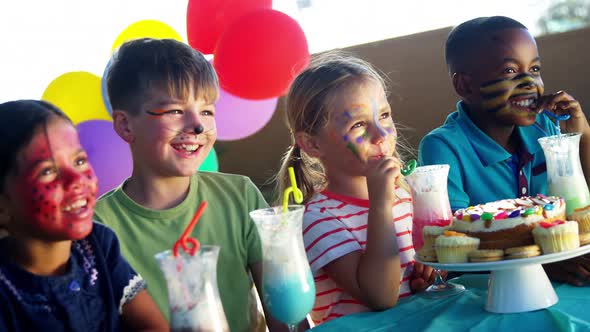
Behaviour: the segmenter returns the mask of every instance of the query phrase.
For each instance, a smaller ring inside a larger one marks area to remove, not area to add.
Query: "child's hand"
[[[429,266],[424,265],[420,263],[416,262],[410,279],[410,287],[412,292],[415,293],[421,292],[434,282],[436,274],[433,268]],[[447,272],[445,271],[441,271],[441,277],[446,278]]]
[[[570,285],[581,286],[586,285],[590,283],[590,255],[586,255],[577,257],[567,260],[550,264],[542,265],[551,280],[569,283]]]
[[[559,91],[559,92],[541,97],[540,110],[546,109],[551,112],[557,115],[561,115],[566,114],[570,115],[570,119],[562,122],[562,130],[565,132],[577,132],[585,135],[590,133],[590,127],[584,113],[583,112],[580,103],[564,91]]]
[[[368,162],[367,175],[366,177],[370,201],[390,202],[393,203],[395,196],[394,188],[396,179],[401,175],[400,171],[401,163],[397,158],[391,157],[384,157],[386,158]]]

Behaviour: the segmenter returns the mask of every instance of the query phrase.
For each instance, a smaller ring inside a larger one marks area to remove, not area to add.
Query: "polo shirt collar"
[[[483,165],[488,166],[511,158],[511,154],[486,134],[478,127],[474,124],[463,107],[463,101],[457,102],[457,115],[455,121],[465,133],[468,138],[468,142],[472,147]],[[525,127],[516,126],[524,148],[529,154],[535,154],[541,148],[536,139],[545,136],[533,125]],[[447,120],[451,120],[451,114]]]

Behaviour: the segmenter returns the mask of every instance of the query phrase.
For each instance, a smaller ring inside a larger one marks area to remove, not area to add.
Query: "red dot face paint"
[[[30,143],[21,150],[17,157],[16,169],[7,181],[6,193],[11,201],[16,222],[10,226],[17,232],[23,232],[30,236],[53,240],[74,240],[84,238],[92,230],[92,218],[96,201],[97,181],[95,174],[80,143],[76,129],[69,123],[61,119],[53,119],[47,125],[46,130],[42,127],[37,130]]]

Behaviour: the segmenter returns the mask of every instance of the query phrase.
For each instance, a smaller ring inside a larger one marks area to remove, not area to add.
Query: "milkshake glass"
[[[433,165],[417,167],[406,179],[411,188],[414,208],[412,238],[415,250],[417,251],[422,248],[423,242],[422,231],[424,226],[446,226],[451,224],[453,215],[450,206],[447,189],[447,181],[449,169],[449,165]]]
[[[261,238],[263,253],[263,274],[262,278],[263,288],[263,301],[274,318],[288,325],[293,332],[298,323],[303,320],[313,307],[315,300],[315,286],[304,248],[302,234],[302,228],[303,214],[305,207],[301,205],[288,205],[286,212],[280,207],[261,209],[250,212],[250,216],[254,220]]]
[[[159,253],[155,256],[167,281],[170,307],[170,331],[213,332],[229,332],[229,329],[218,291],[217,282],[217,263],[219,251],[219,246],[202,245],[193,257],[183,251],[179,251],[179,255],[175,257],[170,250]]]
[[[582,169],[579,156],[579,146],[581,134],[577,133],[562,134],[537,139],[544,152],[546,160],[547,170],[548,195],[551,195],[563,197],[566,203],[566,214],[569,215],[577,208],[582,208],[590,204],[590,194]]]
[[[451,224],[453,215],[450,206],[447,188],[447,179],[450,166],[445,164],[417,167],[406,179],[411,188],[414,208],[412,238],[414,246],[417,252],[423,247],[423,238],[422,233],[424,226],[446,226]],[[439,269],[435,269],[436,274],[434,283],[419,295],[429,298],[438,298],[456,295],[460,294],[465,291],[465,286],[458,284],[445,282],[442,278]]]

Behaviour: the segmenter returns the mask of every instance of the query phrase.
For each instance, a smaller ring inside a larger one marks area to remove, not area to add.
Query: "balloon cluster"
[[[222,88],[235,96],[248,99],[266,99],[280,96],[285,93],[296,75],[307,66],[310,57],[306,37],[298,23],[286,14],[271,9],[272,0],[189,0],[187,11],[187,33],[189,45],[206,54],[214,54],[214,66],[218,74]]]
[[[118,185],[131,175],[132,169],[132,159],[128,145],[114,132],[111,115],[112,111],[106,92],[106,79],[84,71],[65,73],[55,79],[48,85],[43,94],[42,99],[51,102],[60,108],[72,121],[78,128],[81,144],[88,153],[89,161],[93,166],[99,180],[99,194],[105,193]],[[127,40],[146,37],[157,38],[170,38],[182,41],[178,33],[164,23],[153,20],[144,20],[132,24],[119,34],[112,47],[111,52]],[[216,153],[213,148],[200,167],[199,171],[218,171],[218,163]],[[105,74],[108,69],[109,64],[106,65]]]
[[[265,126],[270,120],[275,110],[278,97],[284,94],[297,74],[307,66],[310,57],[306,37],[298,23],[287,15],[271,9],[273,0],[189,0],[187,10],[187,33],[189,45],[205,54],[213,54],[213,64],[219,77],[221,88],[219,100],[216,105],[218,140],[238,140],[254,134]]]
[[[219,140],[238,140],[256,133],[269,122],[276,108],[278,97],[284,94],[297,74],[307,66],[310,57],[305,34],[297,22],[285,14],[271,9],[273,0],[189,0],[187,10],[187,28],[188,44],[205,54],[213,54],[213,64],[218,74],[221,86],[219,99],[216,104],[216,118],[217,136]],[[108,62],[102,78],[87,72],[68,72],[58,77],[49,84],[42,97],[62,109],[78,127],[82,144],[87,151],[99,179],[99,194],[104,193],[122,182],[132,172],[132,160],[128,146],[115,132],[112,125],[112,112],[106,89],[106,73],[111,66]],[[167,24],[154,20],[142,20],[129,25],[116,39],[111,48],[111,54],[126,41],[138,38],[170,38],[182,41],[181,36]],[[218,163],[215,150],[211,150],[199,170],[206,171],[218,171]]]

